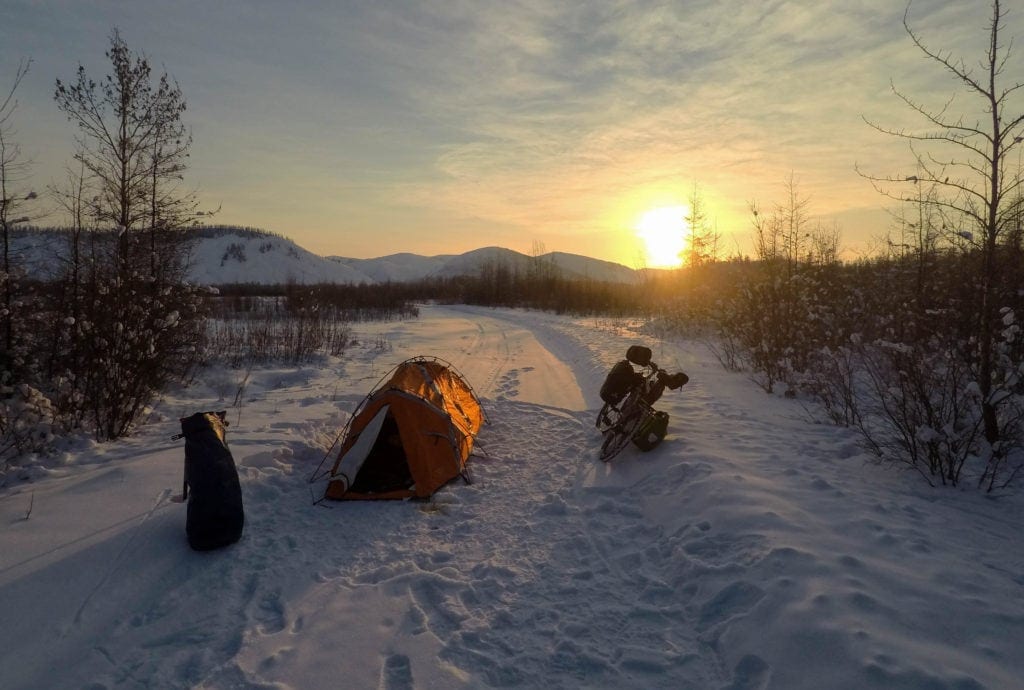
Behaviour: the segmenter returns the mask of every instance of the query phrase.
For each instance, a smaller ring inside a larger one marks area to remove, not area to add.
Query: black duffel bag
[[[239,476],[231,453],[226,444],[225,431],[227,424],[224,412],[203,412],[181,419],[182,435],[185,439],[185,469],[183,499],[187,499],[186,533],[191,548],[201,551],[216,549],[236,542],[241,538],[244,522],[244,513]]]

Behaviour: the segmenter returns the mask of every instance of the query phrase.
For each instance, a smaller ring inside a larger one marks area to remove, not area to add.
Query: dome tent
[[[437,358],[417,357],[398,364],[359,405],[342,432],[344,439],[329,475],[325,498],[337,500],[425,498],[453,479],[464,474],[475,438],[485,420],[481,405],[471,387],[451,364]]]

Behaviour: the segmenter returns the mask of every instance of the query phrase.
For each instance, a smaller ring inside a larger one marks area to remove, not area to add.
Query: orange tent
[[[452,365],[439,359],[418,357],[402,362],[359,405],[343,431],[344,440],[330,473],[325,498],[339,500],[425,498],[456,477],[464,474],[475,438],[485,420],[482,408],[472,389]]]

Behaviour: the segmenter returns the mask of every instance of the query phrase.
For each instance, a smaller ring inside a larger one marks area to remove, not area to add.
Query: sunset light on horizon
[[[537,0],[522,3],[276,2],[168,3],[115,1],[105,3],[11,0],[4,8],[0,91],[7,93],[20,60],[32,60],[11,121],[15,142],[30,162],[31,187],[41,194],[65,181],[77,134],[53,103],[54,81],[72,79],[80,63],[97,82],[110,71],[104,55],[115,26],[130,48],[149,57],[156,77],[165,72],[179,84],[188,106],[183,118],[194,138],[183,185],[197,191],[203,209],[220,209],[211,222],[276,231],[320,255],[371,258],[405,251],[433,257],[495,245],[527,253],[534,244],[633,266],[677,267],[686,239],[685,212],[691,191],[698,185],[708,222],[720,232],[722,256],[752,253],[751,203],[767,209],[784,200],[786,180],[795,179],[813,221],[839,228],[847,257],[867,253],[892,225],[893,200],[881,195],[862,174],[911,176],[915,162],[905,142],[877,131],[865,119],[896,128],[927,127],[891,90],[890,82],[928,106],[942,106],[958,87],[922,57],[902,26],[905,4],[879,0],[810,3],[684,2],[571,3]],[[914,0],[907,19],[926,43],[973,64],[985,53],[988,2]],[[1024,9],[1007,7],[1003,36],[1024,40]],[[41,200],[42,224],[61,224],[59,203]],[[1024,50],[1018,49],[1007,69],[1019,69]]]
[[[644,213],[636,227],[637,234],[645,244],[647,264],[649,268],[676,268],[682,264],[682,256],[689,234],[686,218],[690,209],[685,206],[656,207]]]

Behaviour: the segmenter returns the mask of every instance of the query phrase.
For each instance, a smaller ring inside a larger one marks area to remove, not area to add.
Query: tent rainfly
[[[339,500],[427,498],[452,479],[464,474],[475,438],[485,419],[482,408],[471,387],[450,363],[436,358],[417,357],[398,364],[359,405],[342,432],[344,439],[329,475],[325,498]]]

